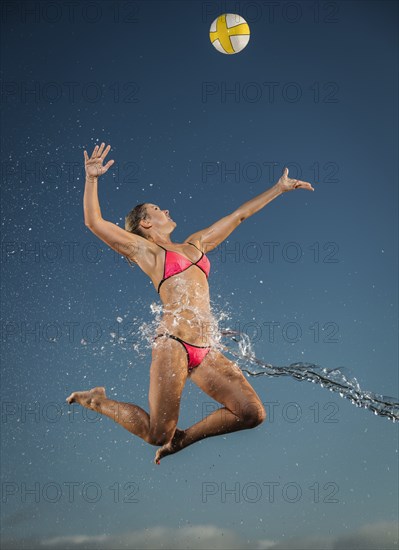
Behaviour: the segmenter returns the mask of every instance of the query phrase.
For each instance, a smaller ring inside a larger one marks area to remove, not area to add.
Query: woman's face
[[[162,229],[169,228],[173,229],[177,224],[171,218],[168,210],[161,210],[159,206],[151,203],[147,203],[146,206],[147,216],[147,220],[151,222],[153,226]]]

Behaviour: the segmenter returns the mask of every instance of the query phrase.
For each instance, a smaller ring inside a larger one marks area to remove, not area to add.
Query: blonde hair
[[[140,227],[140,221],[147,218],[147,214],[146,203],[142,203],[135,206],[128,214],[125,218],[125,230],[132,233],[137,234],[142,237],[146,238],[145,234]]]

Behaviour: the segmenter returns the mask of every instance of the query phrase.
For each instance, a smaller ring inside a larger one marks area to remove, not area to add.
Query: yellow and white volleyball
[[[249,42],[250,36],[250,30],[248,25],[244,18],[236,14],[223,14],[216,18],[213,22],[210,28],[210,40],[214,47],[220,52],[226,54],[234,54],[243,50]]]

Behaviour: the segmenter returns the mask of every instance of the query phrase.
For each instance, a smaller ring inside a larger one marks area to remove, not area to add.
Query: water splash
[[[323,387],[337,393],[343,398],[349,399],[354,405],[368,409],[376,415],[387,417],[394,422],[399,421],[399,401],[395,398],[381,395],[362,389],[355,377],[350,377],[348,369],[341,367],[333,369],[328,369],[315,364],[299,362],[286,366],[278,367],[267,363],[257,358],[251,348],[249,335],[233,330],[225,330],[220,332],[222,337],[229,337],[231,341],[237,342],[239,351],[235,351],[230,347],[221,345],[222,349],[236,358],[242,359],[253,365],[260,366],[261,370],[255,371],[244,368],[239,365],[242,371],[253,377],[260,376],[276,377],[281,376],[289,376],[300,381],[307,381],[318,384]]]
[[[230,321],[232,316],[226,311],[226,304],[221,307],[216,304],[212,304],[212,311],[216,322],[215,326],[206,333],[215,348],[253,366],[259,366],[261,370],[256,371],[237,365],[250,377],[265,376],[271,377],[288,376],[297,380],[312,382],[339,394],[341,398],[349,399],[354,405],[368,409],[378,416],[384,416],[395,422],[399,421],[399,403],[397,398],[381,395],[362,389],[355,377],[351,376],[347,368],[343,367],[328,369],[312,363],[297,362],[288,366],[276,367],[257,358],[252,350],[250,337],[246,334],[239,331],[226,328],[225,330],[213,329]],[[138,358],[147,359],[154,338],[162,318],[163,309],[160,304],[152,303],[150,307],[151,317],[146,321],[142,321],[142,311],[146,311],[144,304],[137,308],[141,313],[140,317],[127,314],[118,314],[115,320],[114,329],[109,332],[109,339],[89,346],[87,342],[81,342],[90,355],[109,356],[111,346],[111,361],[116,358],[117,349],[125,351],[133,350]],[[232,349],[231,342],[238,344],[238,350]],[[131,368],[137,362],[133,361],[128,361]],[[230,345],[223,344],[227,337]],[[178,307],[174,312],[177,316]]]

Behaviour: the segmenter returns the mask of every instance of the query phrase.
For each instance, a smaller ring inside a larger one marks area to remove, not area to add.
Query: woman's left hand
[[[301,188],[310,190],[314,192],[314,189],[310,183],[306,182],[296,179],[292,179],[288,177],[288,168],[286,167],[283,172],[283,174],[278,181],[276,185],[282,193],[296,189]]]

